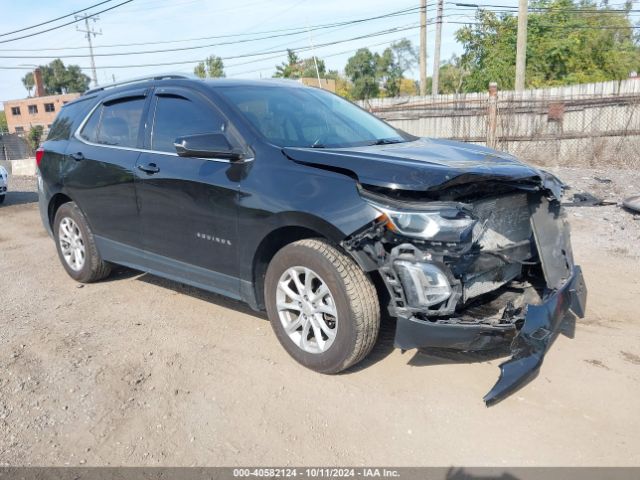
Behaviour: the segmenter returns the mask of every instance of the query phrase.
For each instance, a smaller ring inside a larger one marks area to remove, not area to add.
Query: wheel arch
[[[305,214],[293,213],[280,216],[279,220],[275,225],[258,243],[253,256],[251,276],[256,308],[261,310],[265,309],[264,294],[264,280],[269,263],[278,251],[287,245],[296,241],[309,238],[321,238],[330,242],[337,248],[342,249],[339,244],[346,236],[343,232],[321,218]]]
[[[49,201],[47,209],[47,214],[49,225],[53,230],[53,223],[57,212],[60,207],[61,206],[66,203],[73,202],[73,199],[64,193],[60,192],[53,195]]]

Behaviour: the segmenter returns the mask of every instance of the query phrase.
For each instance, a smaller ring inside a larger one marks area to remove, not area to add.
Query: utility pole
[[[434,52],[432,86],[432,95],[437,95],[439,92],[439,75],[440,63],[441,43],[442,27],[443,5],[443,0],[438,0],[437,7],[436,27],[435,48]]]
[[[91,16],[86,13],[83,15],[76,15],[74,19],[79,20],[84,19],[85,29],[80,29],[76,24],[76,29],[84,34],[88,41],[90,55],[90,59],[92,72],[92,79],[94,83],[94,87],[98,87],[98,81],[97,76],[92,42],[91,37],[95,37],[98,35],[102,35],[102,31],[95,31],[89,24],[89,18],[94,22],[98,22],[99,17],[95,16]]]
[[[427,30],[426,25],[427,21],[426,0],[421,0],[420,13],[420,53],[419,58],[420,80],[420,95],[425,97],[427,90],[427,68],[426,64],[427,56]]]
[[[518,16],[517,39],[516,64],[515,91],[523,91],[525,87],[526,57],[527,43],[527,24],[528,4],[528,0],[519,0],[519,11]]]

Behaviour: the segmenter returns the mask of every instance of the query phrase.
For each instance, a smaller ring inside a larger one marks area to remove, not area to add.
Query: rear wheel
[[[322,373],[337,373],[359,362],[371,351],[377,337],[380,321],[380,309],[376,290],[370,280],[352,259],[327,242],[317,239],[306,239],[287,245],[274,256],[268,268],[265,281],[265,300],[271,324],[281,344],[293,358],[306,367]]]
[[[74,202],[62,204],[56,213],[53,226],[57,249],[62,265],[70,276],[78,282],[89,283],[100,280],[108,276],[111,270],[110,265],[102,260],[97,250],[92,232],[83,214]]]
[[[2,204],[4,202],[5,198],[5,194],[1,195],[0,196],[0,204]]]

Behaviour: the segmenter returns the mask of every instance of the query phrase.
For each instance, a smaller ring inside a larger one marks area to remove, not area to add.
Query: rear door
[[[64,187],[86,216],[95,236],[140,248],[140,236],[134,179],[134,172],[144,134],[144,125],[147,103],[147,90],[142,89],[131,91],[114,97],[110,97],[98,104],[79,128],[78,135],[72,138],[66,151],[68,169],[64,177]]]
[[[144,249],[148,254],[149,268],[176,278],[190,278],[194,284],[201,284],[236,298],[239,287],[236,256],[238,179],[232,174],[233,164],[227,160],[178,157],[173,143],[178,136],[222,132],[227,128],[227,122],[219,110],[207,99],[198,93],[179,87],[163,87],[156,90],[149,111],[150,130],[146,141],[146,151],[138,157],[136,187],[139,206]]]

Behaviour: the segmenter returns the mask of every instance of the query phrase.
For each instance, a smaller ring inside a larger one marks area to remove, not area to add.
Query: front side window
[[[413,140],[411,136],[402,134],[377,118],[338,96],[319,89],[279,86],[251,87],[220,87],[218,91],[260,132],[267,141],[281,147],[296,147],[333,148],[401,142]]]
[[[28,105],[28,110],[29,114],[37,114],[38,112],[38,110],[37,105]]]
[[[138,136],[145,99],[141,98],[120,100],[106,103],[96,108],[84,126],[80,134],[82,138],[88,141],[99,144],[135,148],[138,144]]]
[[[175,153],[174,141],[179,137],[190,135],[223,132],[225,127],[225,122],[222,116],[213,109],[205,104],[195,102],[179,96],[167,96],[163,95],[156,97],[156,102],[151,141],[151,150]]]

